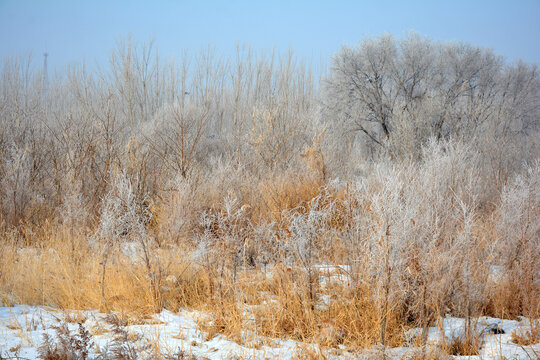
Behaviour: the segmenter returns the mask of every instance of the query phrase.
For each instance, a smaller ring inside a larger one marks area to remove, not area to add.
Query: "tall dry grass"
[[[344,345],[354,348],[366,348],[381,342],[389,346],[402,345],[407,328],[433,326],[442,317],[449,315],[472,317],[483,315],[538,318],[538,283],[514,276],[515,271],[529,271],[536,265],[522,262],[535,260],[525,257],[517,264],[505,265],[507,253],[498,251],[502,238],[492,223],[501,217],[507,200],[502,199],[493,217],[469,214],[463,199],[441,198],[443,208],[450,212],[446,218],[434,218],[411,214],[412,207],[400,204],[420,186],[429,194],[425,183],[416,184],[415,174],[431,175],[427,167],[420,171],[415,166],[407,169],[383,168],[354,186],[334,183],[326,185],[295,207],[283,209],[277,219],[270,212],[255,225],[251,214],[236,200],[226,196],[213,210],[198,208],[200,224],[195,216],[182,237],[163,229],[171,219],[158,216],[148,227],[150,239],[147,250],[151,257],[152,271],[147,268],[143,244],[120,233],[105,260],[102,242],[95,240],[99,230],[74,231],[69,224],[49,223],[27,230],[25,237],[32,240],[23,244],[17,231],[3,234],[0,288],[3,304],[21,303],[50,305],[65,309],[96,309],[119,312],[139,319],[163,308],[175,311],[183,307],[203,310],[210,315],[199,324],[211,337],[220,332],[241,343],[254,344],[254,335],[272,338],[289,338],[331,346]],[[526,178],[510,184],[505,197],[526,185],[534,208],[537,168],[531,168]],[[416,212],[437,207],[434,197],[417,204]],[[297,194],[298,183],[288,187],[293,194],[281,193],[286,199]],[[321,268],[318,264],[346,264],[345,268]],[[105,285],[102,290],[103,263],[108,260]],[[409,180],[396,188],[385,181],[396,183],[402,177]],[[536,245],[534,238],[527,246],[530,252]],[[461,190],[447,188],[455,195]],[[496,273],[489,267],[498,263]],[[310,193],[311,185],[301,191]],[[438,197],[442,189],[432,192]]]

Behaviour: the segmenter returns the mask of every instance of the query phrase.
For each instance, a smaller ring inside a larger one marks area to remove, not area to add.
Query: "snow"
[[[206,339],[206,334],[198,329],[197,319],[206,315],[195,311],[184,310],[176,314],[166,310],[155,316],[149,324],[125,326],[128,333],[135,333],[141,336],[139,342],[144,343],[158,344],[162,351],[172,354],[179,350],[198,358],[217,359],[251,358],[260,359],[292,359],[297,351],[299,345],[304,345],[291,340],[274,340],[268,343],[274,346],[264,345],[251,348],[234,343],[222,335],[218,335],[211,339]],[[65,320],[68,315],[73,318],[78,313],[84,325],[90,332],[94,333],[93,340],[97,347],[103,349],[112,340],[111,327],[105,320],[106,315],[95,311],[61,312],[51,308],[27,306],[16,306],[12,307],[0,307],[0,356],[16,356],[29,359],[37,359],[38,354],[37,349],[42,342],[44,332],[55,338],[54,326]],[[78,327],[77,323],[67,323],[70,331],[76,331]]]
[[[505,272],[505,270],[503,266],[497,265],[491,265],[490,270],[488,277],[488,280],[492,282],[497,282],[503,279]]]
[[[350,267],[347,265],[313,265],[314,270],[318,271],[319,275],[319,281],[322,286],[325,286],[330,283],[334,282],[346,284],[350,283]]]
[[[237,344],[220,334],[209,340],[206,333],[200,330],[197,324],[199,319],[208,317],[208,314],[184,309],[177,313],[164,311],[143,323],[124,327],[131,334],[136,334],[139,343],[158,345],[162,352],[172,354],[180,350],[201,359],[233,359],[237,358],[264,359],[293,359],[300,349],[310,349],[315,353],[323,351],[326,358],[335,359],[374,358],[382,349],[375,348],[358,353],[349,352],[342,346],[338,349],[319,348],[313,344],[300,343],[292,340],[258,338],[252,335],[245,345]],[[105,319],[106,315],[95,311],[60,311],[56,309],[40,306],[17,305],[12,307],[0,307],[0,356],[36,359],[38,355],[37,349],[42,342],[44,333],[54,338],[56,333],[53,327],[64,321],[69,321],[68,326],[74,333],[78,328],[77,319],[94,335],[93,340],[99,349],[104,349],[112,340],[112,327]],[[479,356],[453,357],[457,359],[535,359],[540,353],[540,344],[529,346],[521,346],[511,342],[511,332],[518,330],[526,330],[529,325],[528,319],[508,320],[486,317],[472,320],[472,329],[484,338],[484,342]],[[465,319],[448,317],[436,326],[428,329],[427,337],[429,346],[433,346],[463,335]],[[411,346],[384,350],[388,359],[412,358],[420,350]],[[419,335],[422,329],[413,329],[407,332],[411,345],[415,336]],[[495,334],[490,330],[495,327],[502,330],[503,334]],[[94,353],[93,358],[98,356]]]
[[[521,346],[511,341],[512,333],[517,330],[525,330],[530,328],[529,319],[523,318],[519,321],[486,317],[471,319],[471,331],[479,336],[483,339],[483,343],[480,353],[476,358],[485,360],[496,359],[537,359],[540,352],[540,343],[530,346]],[[439,345],[444,342],[448,343],[457,338],[464,338],[466,325],[466,320],[462,318],[446,317],[438,326],[429,328],[427,335],[427,343],[431,345]],[[421,334],[421,329],[412,329],[406,333],[411,343],[415,336]],[[455,359],[473,359],[476,357],[468,356],[456,356]],[[499,334],[493,333],[492,329],[498,329]]]

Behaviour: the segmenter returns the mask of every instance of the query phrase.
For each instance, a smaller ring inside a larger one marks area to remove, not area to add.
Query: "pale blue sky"
[[[476,1],[472,0],[438,1],[405,0],[401,1],[256,1],[171,1],[59,0],[42,1],[34,0],[0,0],[0,58],[10,55],[26,54],[31,51],[40,62],[44,51],[48,51],[50,66],[58,68],[84,60],[89,64],[105,64],[116,40],[131,34],[136,41],[155,39],[161,54],[167,57],[178,55],[185,49],[196,51],[209,44],[225,55],[232,54],[236,43],[244,43],[263,50],[275,49],[279,51],[291,48],[300,56],[316,66],[329,60],[342,44],[355,44],[364,37],[378,35],[388,32],[400,37],[412,30],[436,40],[459,40],[492,48],[512,61],[521,58],[529,62],[540,63],[540,0]]]

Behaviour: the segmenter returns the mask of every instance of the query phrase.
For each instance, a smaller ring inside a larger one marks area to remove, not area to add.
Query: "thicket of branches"
[[[166,270],[157,255],[162,247],[181,244],[192,250],[193,258],[218,278],[236,281],[238,269],[280,263],[303,267],[301,298],[314,311],[317,298],[316,264],[329,261],[349,264],[355,289],[369,289],[383,344],[389,337],[385,328],[397,318],[425,325],[449,312],[468,316],[495,309],[536,317],[539,310],[538,298],[540,183],[540,78],[537,66],[520,61],[511,63],[487,49],[460,43],[440,43],[412,34],[402,40],[387,36],[364,40],[356,47],[343,47],[333,58],[328,71],[318,79],[292,53],[264,55],[239,46],[233,59],[224,59],[207,50],[163,63],[152,44],[119,43],[104,70],[88,71],[84,65],[74,66],[48,80],[46,89],[42,73],[30,58],[5,58],[0,70],[0,221],[3,233],[12,235],[18,244],[35,245],[35,233],[45,224],[62,227],[70,233],[72,253],[83,240],[103,254],[102,297],[106,299],[105,266],[115,247],[132,241],[139,244],[155,304],[163,304],[160,284]],[[514,295],[494,296],[490,282],[494,265],[505,269],[502,280]],[[221,297],[227,294],[219,280],[212,289]]]

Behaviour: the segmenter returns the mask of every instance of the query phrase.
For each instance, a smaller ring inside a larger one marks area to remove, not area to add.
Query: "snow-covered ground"
[[[207,334],[200,330],[197,324],[198,319],[207,315],[194,311],[184,310],[177,314],[165,311],[138,325],[129,325],[124,328],[134,349],[145,349],[147,353],[159,348],[162,355],[180,353],[198,359],[293,359],[303,350],[309,350],[315,354],[323,352],[325,358],[333,359],[379,358],[381,350],[375,349],[354,353],[343,349],[320,349],[316,345],[299,343],[292,340],[264,339],[251,336],[245,345],[237,344],[220,334],[209,340]],[[79,321],[89,331],[95,344],[90,358],[96,358],[99,352],[110,346],[114,338],[113,325],[106,319],[106,315],[93,311],[60,311],[50,308],[19,305],[12,307],[0,307],[0,358],[27,359],[38,359],[38,347],[42,344],[45,333],[55,339],[57,333],[54,327],[65,323],[73,334],[77,334]],[[529,320],[516,321],[482,317],[473,321],[472,328],[484,338],[480,356],[453,358],[482,359],[539,359],[540,345],[520,346],[511,341],[512,331],[528,330]],[[428,343],[434,347],[444,341],[448,342],[463,335],[465,320],[457,318],[446,318],[439,326],[428,329],[427,335]],[[420,350],[411,346],[385,350],[386,356],[393,359],[408,358],[418,354]],[[412,345],[414,337],[420,333],[421,329],[412,329],[407,333]]]
[[[523,318],[519,321],[502,319],[487,317],[479,317],[471,320],[469,327],[471,333],[476,334],[482,341],[480,353],[478,356],[465,357],[472,359],[540,359],[540,343],[530,346],[523,346],[512,342],[512,333],[516,331],[518,333],[530,330],[530,323],[528,319]],[[461,318],[447,317],[436,327],[429,328],[427,334],[427,342],[431,345],[439,345],[445,342],[450,343],[457,338],[465,339],[466,320]],[[406,333],[411,340],[417,335],[421,333],[421,329],[413,329]]]
[[[145,324],[125,326],[125,328],[133,342],[132,346],[137,349],[145,349],[150,352],[158,347],[163,355],[173,355],[179,351],[188,356],[192,355],[197,359],[292,359],[301,347],[310,346],[290,340],[281,340],[263,341],[254,347],[243,346],[226,339],[223,335],[218,335],[211,339],[206,339],[206,334],[200,331],[197,325],[197,319],[205,315],[195,311],[190,312],[186,311],[175,314],[168,311],[164,311],[148,320]],[[113,340],[113,327],[106,319],[106,315],[93,311],[66,312],[44,307],[21,306],[0,307],[0,358],[38,359],[38,348],[43,341],[43,333],[55,338],[56,334],[54,327],[66,321],[73,334],[77,334],[78,328],[77,320],[81,322],[93,335],[95,358],[100,349],[105,349]],[[315,346],[311,345],[315,351]]]

